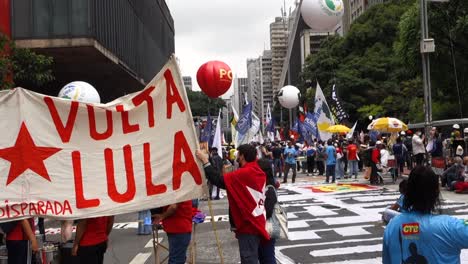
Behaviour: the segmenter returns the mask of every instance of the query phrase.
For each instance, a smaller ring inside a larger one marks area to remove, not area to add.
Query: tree
[[[41,87],[49,83],[54,80],[51,68],[53,62],[53,58],[35,53],[29,49],[19,48],[14,45],[14,42],[10,41],[6,36],[0,33],[0,79],[3,80],[0,84],[0,89],[8,89],[19,86],[24,87]],[[11,73],[13,74],[11,79]]]
[[[344,107],[350,115],[352,120],[367,119],[368,115],[387,116],[395,116],[407,122],[419,122],[424,120],[423,103],[423,94],[421,72],[421,56],[419,50],[420,35],[419,6],[417,0],[392,0],[372,7],[353,23],[349,32],[345,37],[333,36],[323,41],[319,52],[308,57],[304,66],[299,87],[305,95],[310,109],[313,104],[313,91],[304,92],[318,79],[325,95],[331,99],[331,88],[335,84],[339,94],[344,102]],[[460,117],[455,75],[459,80],[460,94],[463,114],[468,111],[468,101],[466,97],[468,86],[468,1],[460,0],[451,0],[450,3],[430,3],[429,8],[430,33],[436,39],[437,51],[431,57],[432,69],[433,119],[439,119]]]
[[[192,113],[193,116],[205,116],[209,113],[216,116],[220,108],[226,107],[225,101],[220,98],[213,99],[209,97],[200,91],[192,91],[187,88],[187,95],[189,100]]]

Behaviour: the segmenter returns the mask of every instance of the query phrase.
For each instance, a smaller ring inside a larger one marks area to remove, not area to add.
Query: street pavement
[[[282,185],[279,191],[279,198],[288,214],[289,240],[277,240],[276,253],[278,263],[313,263],[352,264],[381,263],[381,251],[384,226],[381,220],[381,212],[399,197],[397,184],[391,184],[375,187],[369,186],[360,175],[357,180],[342,180],[335,184],[323,185],[324,177],[308,176],[300,172],[295,184],[290,183]],[[110,239],[109,248],[105,257],[105,264],[129,263],[133,264],[154,263],[152,236],[137,235],[137,213],[117,216]],[[223,252],[224,262],[228,264],[240,263],[238,251],[237,241],[229,229],[227,198],[212,202],[216,225]],[[206,222],[196,226],[196,262],[202,264],[220,263],[213,227],[208,217]],[[442,195],[445,200],[443,204],[444,213],[468,219],[468,196],[443,191]],[[47,223],[48,240],[58,239],[56,224],[52,221]],[[207,201],[200,201],[200,210],[209,215],[208,205]],[[462,251],[462,263],[468,263],[468,251]],[[164,232],[160,231],[163,246],[168,244]],[[162,252],[160,256],[164,257],[168,253]]]

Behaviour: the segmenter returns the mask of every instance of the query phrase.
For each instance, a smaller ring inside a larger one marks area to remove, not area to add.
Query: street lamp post
[[[421,50],[420,50],[422,58],[423,83],[424,97],[425,126],[425,134],[429,134],[430,127],[432,122],[432,103],[430,73],[430,61],[429,54],[435,51],[434,39],[429,39],[428,19],[427,8],[427,0],[420,0],[421,26],[421,37],[422,37],[420,46]]]
[[[429,37],[428,17],[427,6],[428,2],[449,2],[449,0],[420,0],[421,31],[421,37],[420,50],[422,58],[423,83],[424,97],[425,126],[425,131],[428,136],[432,122],[432,103],[431,86],[430,63],[430,59],[429,54],[435,52],[435,44],[434,39],[430,38]]]

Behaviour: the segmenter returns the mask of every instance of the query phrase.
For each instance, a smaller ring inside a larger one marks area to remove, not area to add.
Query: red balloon
[[[201,89],[207,96],[212,98],[216,98],[222,95],[227,92],[230,87],[232,83],[232,72],[229,66],[223,62],[219,61],[209,61],[200,67],[197,73],[197,81]]]

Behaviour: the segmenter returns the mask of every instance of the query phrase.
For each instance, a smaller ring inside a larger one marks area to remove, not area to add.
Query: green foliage
[[[187,89],[187,95],[189,100],[192,113],[193,116],[205,116],[209,113],[212,115],[217,115],[219,109],[226,106],[225,101],[220,98],[213,99],[209,97],[200,91],[192,91]]]
[[[309,108],[313,109],[314,89],[305,90],[315,86],[315,81],[319,82],[329,102],[331,101],[331,89],[335,83],[338,93],[344,102],[344,107],[351,116],[351,121],[367,119],[369,115],[378,116],[394,116],[411,123],[424,121],[421,58],[419,50],[420,41],[419,0],[393,0],[373,6],[353,23],[346,37],[332,36],[323,41],[319,52],[308,57],[304,66],[299,87],[306,98]],[[430,34],[436,41],[436,53],[431,55],[431,63],[433,106],[433,120],[460,117],[452,56],[455,60],[461,93],[463,112],[468,114],[468,0],[452,0],[448,3],[429,3]]]
[[[360,107],[357,111],[359,114],[361,119],[366,119],[370,116],[379,116],[383,114],[384,113],[384,109],[383,106],[379,105],[371,104],[372,105],[367,105]]]
[[[0,34],[0,79],[2,80],[0,84],[0,89],[9,89],[17,86],[26,87],[40,87],[45,85],[54,80],[51,68],[53,62],[53,58],[35,53],[29,49],[17,48],[12,41],[9,41],[4,35]],[[12,71],[13,75],[13,78],[9,77]]]

